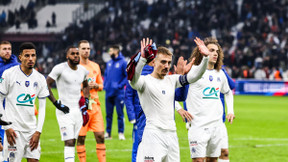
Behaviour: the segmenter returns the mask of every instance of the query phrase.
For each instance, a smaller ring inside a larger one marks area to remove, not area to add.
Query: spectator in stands
[[[52,26],[54,26],[55,28],[56,24],[56,14],[57,13],[53,12],[51,18],[52,16]]]

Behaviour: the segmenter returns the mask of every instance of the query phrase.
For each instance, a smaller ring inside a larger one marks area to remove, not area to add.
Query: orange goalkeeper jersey
[[[89,60],[88,59],[88,64],[86,65],[79,63],[83,66],[89,71],[88,78],[88,83],[92,82],[96,82],[99,86],[100,87],[96,90],[97,89],[91,89],[90,92],[90,98],[97,102],[100,105],[99,97],[97,92],[103,90],[103,82],[101,74],[101,72],[100,68],[98,64]],[[82,94],[83,96],[83,92],[81,92]],[[95,111],[94,109],[93,111]]]

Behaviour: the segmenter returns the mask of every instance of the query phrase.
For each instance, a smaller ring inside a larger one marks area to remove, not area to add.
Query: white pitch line
[[[247,145],[229,145],[229,148],[241,148],[256,147],[256,148],[267,147],[284,146],[288,146],[288,144],[262,144],[264,145],[258,144],[260,145],[249,145],[251,146]],[[106,152],[130,152],[132,151],[132,147],[131,149],[107,149]],[[62,154],[65,152],[63,151],[42,151],[41,155],[46,154]],[[180,150],[188,150],[191,148],[187,147],[180,147]],[[86,149],[86,152],[93,153],[97,152],[95,151],[97,150],[93,150],[87,151]]]
[[[253,138],[247,137],[249,138],[232,138],[229,140],[240,140],[249,141],[247,140],[252,141],[254,140],[257,141],[255,140],[260,141],[288,141],[288,138]]]

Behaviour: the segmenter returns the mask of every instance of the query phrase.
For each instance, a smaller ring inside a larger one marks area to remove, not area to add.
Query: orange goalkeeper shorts
[[[87,110],[87,111],[89,115],[89,120],[85,127],[82,126],[82,127],[79,133],[79,136],[86,136],[86,135],[88,131],[97,132],[104,132],[104,123],[101,108],[99,104],[95,103],[95,105],[93,102],[92,106],[92,110]]]

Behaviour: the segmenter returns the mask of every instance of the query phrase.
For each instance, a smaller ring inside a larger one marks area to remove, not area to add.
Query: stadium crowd
[[[80,40],[85,39],[89,40],[92,44],[92,54],[93,60],[99,63],[103,73],[105,70],[105,64],[102,58],[103,53],[107,53],[108,46],[112,44],[118,44],[122,46],[122,52],[125,57],[129,57],[136,53],[139,45],[138,40],[143,37],[151,37],[157,44],[166,46],[172,49],[176,59],[180,56],[187,58],[191,53],[194,46],[193,40],[196,36],[200,37],[215,36],[223,46],[225,56],[224,63],[229,74],[234,78],[282,79],[287,77],[287,66],[288,53],[287,37],[288,27],[287,29],[288,10],[286,6],[288,2],[281,0],[253,1],[243,0],[234,1],[224,0],[214,0],[204,1],[200,0],[190,1],[162,0],[157,0],[150,3],[146,1],[109,0],[104,2],[105,6],[97,16],[90,20],[78,22],[70,25],[60,37],[62,42],[41,44],[38,48],[47,52],[43,57],[43,60],[39,65],[43,73],[49,72],[53,66],[50,66],[51,62],[55,64],[60,62],[65,58],[62,51],[70,44],[74,44]]]

